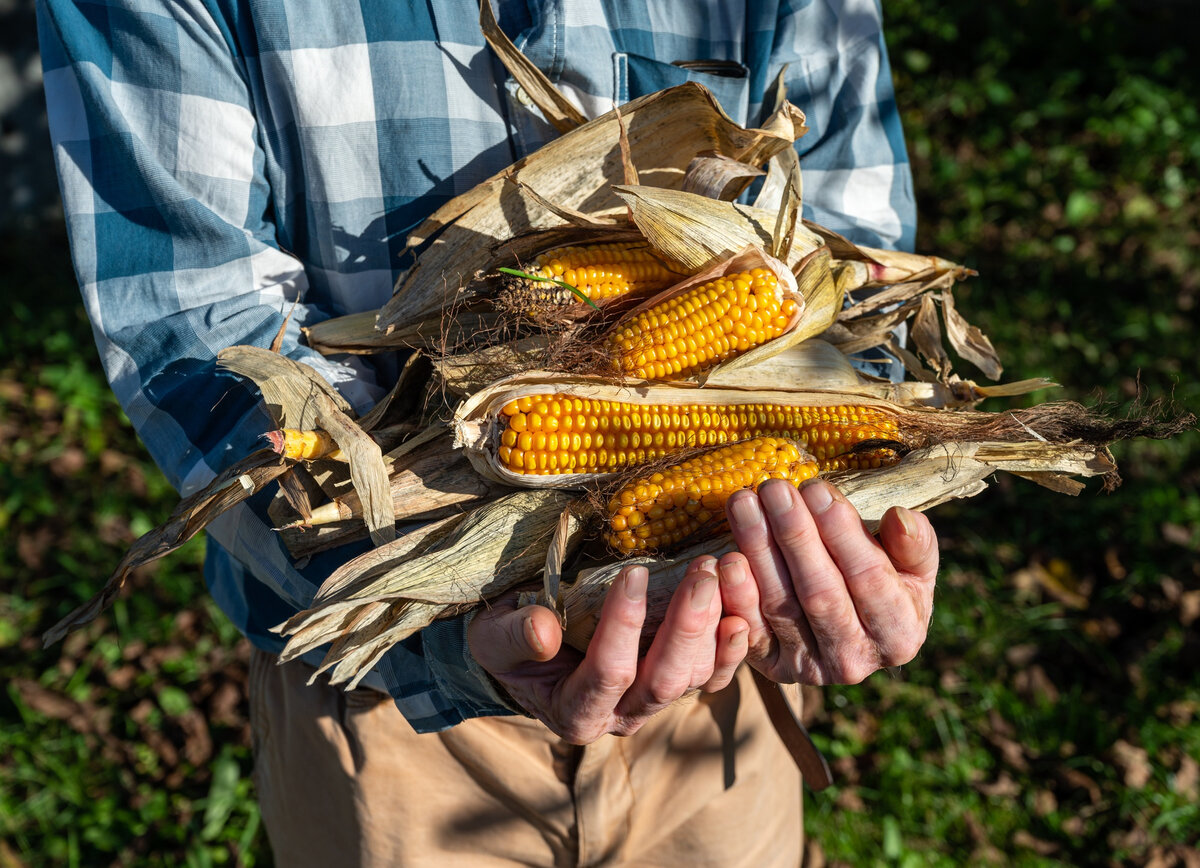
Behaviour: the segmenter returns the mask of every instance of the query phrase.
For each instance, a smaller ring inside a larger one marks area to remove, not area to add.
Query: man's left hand
[[[726,510],[738,549],[719,560],[720,588],[726,615],[741,616],[750,626],[747,661],[774,682],[811,684],[858,683],[878,669],[908,663],[922,647],[931,618],[939,549],[933,528],[922,514],[894,506],[881,520],[878,540],[868,532],[853,505],[831,484],[819,480],[799,490],[782,480],[769,480],[756,493],[747,489],[731,495]]]

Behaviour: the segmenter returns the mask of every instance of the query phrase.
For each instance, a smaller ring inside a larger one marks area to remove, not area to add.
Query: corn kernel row
[[[863,469],[890,463],[898,457],[894,450],[884,447],[860,454],[854,451],[856,445],[870,440],[903,441],[897,422],[876,407],[843,405],[802,407],[756,403],[734,404],[646,404],[575,397],[562,393],[523,396],[502,406],[498,416],[500,434],[497,455],[502,466],[515,473],[540,475],[612,472],[662,458],[690,448],[722,445],[762,436],[792,437],[817,458],[822,470]]]

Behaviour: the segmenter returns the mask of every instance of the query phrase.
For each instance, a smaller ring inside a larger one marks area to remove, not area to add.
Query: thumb
[[[923,514],[900,507],[892,507],[882,518],[879,529],[880,541],[898,571],[905,572],[925,581],[930,581],[936,576],[939,560],[938,542],[932,526]]]
[[[507,672],[524,663],[548,661],[556,656],[562,644],[562,632],[556,615],[548,608],[538,605],[532,605],[519,609],[494,609],[479,614],[472,621],[468,629],[468,641],[472,655],[482,667],[492,673]]]

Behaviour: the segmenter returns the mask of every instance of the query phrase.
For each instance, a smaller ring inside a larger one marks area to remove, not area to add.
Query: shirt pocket
[[[742,124],[746,124],[749,104],[749,73],[745,65],[732,61],[708,60],[681,60],[669,63],[626,52],[615,52],[613,56],[614,68],[614,100],[619,104],[661,90],[689,82],[701,83],[711,91],[725,112],[735,121]]]

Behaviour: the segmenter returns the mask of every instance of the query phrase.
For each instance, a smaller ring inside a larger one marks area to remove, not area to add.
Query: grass
[[[1112,495],[1092,489],[1074,501],[1015,479],[998,480],[983,496],[933,512],[945,554],[931,639],[916,662],[853,687],[808,691],[810,728],[834,764],[838,787],[807,798],[807,830],[826,862],[847,865],[1195,865],[1200,844],[1200,639],[1200,438],[1194,432],[1165,443],[1127,443],[1116,449],[1125,483]],[[132,540],[166,517],[176,498],[149,462],[103,382],[56,229],[42,237],[0,241],[0,290],[11,303],[0,334],[0,547],[0,662],[7,677],[0,703],[0,865],[265,865],[271,861],[253,797],[244,698],[247,648],[203,592],[198,544],[137,573],[128,592],[102,621],[47,653],[34,637],[96,588]],[[1200,116],[1196,108],[1197,61],[1182,40],[1195,29],[1189,4],[1095,2],[962,4],[888,0],[884,12],[922,212],[919,248],[965,262],[981,274],[957,290],[958,308],[992,337],[1007,365],[1005,379],[1051,376],[1064,387],[1029,399],[1060,397],[1125,407],[1140,394],[1200,410],[1200,372],[1194,347],[1200,272]]]

